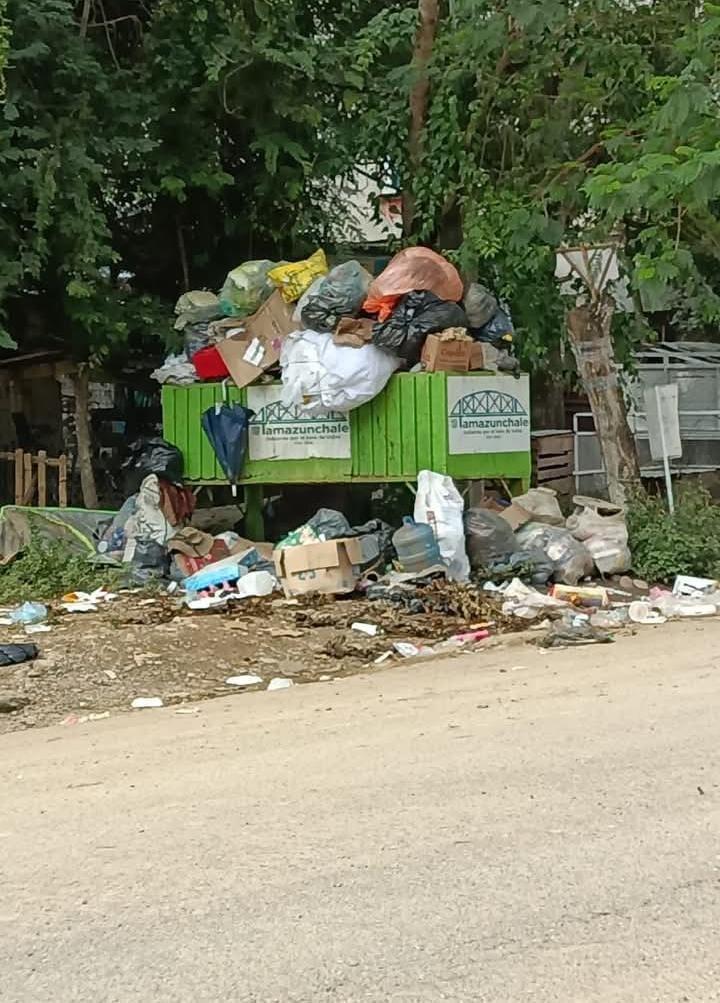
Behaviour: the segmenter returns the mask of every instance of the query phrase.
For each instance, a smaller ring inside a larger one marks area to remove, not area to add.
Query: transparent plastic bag
[[[225,316],[247,317],[253,314],[269,296],[275,288],[268,276],[277,264],[265,259],[246,262],[229,272],[220,293],[220,307]]]
[[[552,564],[554,582],[570,585],[577,585],[580,580],[592,574],[594,565],[592,556],[585,545],[574,538],[567,529],[535,522],[530,522],[515,534],[520,548],[538,548],[545,554]]]

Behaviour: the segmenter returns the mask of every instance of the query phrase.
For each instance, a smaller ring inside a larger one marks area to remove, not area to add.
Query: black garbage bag
[[[469,285],[463,299],[463,304],[468,320],[470,328],[479,329],[489,323],[498,310],[498,302],[494,295],[482,284],[474,282]]]
[[[39,650],[35,644],[27,643],[22,644],[12,644],[0,645],[0,667],[5,667],[22,663],[37,658]]]
[[[393,527],[379,519],[374,519],[358,526],[351,526],[344,514],[336,510],[322,508],[306,522],[318,535],[323,537],[327,540],[364,536],[375,536],[378,541],[379,551],[385,561],[391,561],[394,555],[394,549],[392,543]]]
[[[493,344],[506,341],[508,335],[514,336],[514,327],[509,313],[506,309],[498,308],[494,315],[486,324],[478,328],[472,327],[468,330],[474,340]]]
[[[407,294],[401,298],[388,320],[383,323],[376,323],[373,328],[373,344],[405,360],[412,366],[419,362],[425,340],[428,335],[453,327],[468,328],[467,315],[459,304],[442,300],[430,291],[415,291]]]
[[[178,448],[160,437],[139,439],[130,446],[130,453],[123,466],[126,476],[126,495],[136,493],[143,479],[152,474],[172,483],[181,485],[183,481],[184,463],[182,454]]]
[[[504,560],[518,548],[514,533],[508,522],[495,512],[481,508],[470,508],[464,515],[467,554],[473,570],[485,570],[495,561]]]

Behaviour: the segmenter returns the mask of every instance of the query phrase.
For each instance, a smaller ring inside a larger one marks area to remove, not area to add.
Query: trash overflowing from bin
[[[199,289],[182,294],[176,305],[176,329],[182,336],[183,348],[172,352],[152,375],[159,383],[178,384],[230,381],[241,389],[268,375],[282,378],[284,404],[298,406],[304,414],[346,413],[379,395],[393,372],[411,369],[454,372],[478,371],[516,373],[520,367],[512,354],[515,333],[507,304],[501,303],[489,289],[476,281],[465,286],[456,267],[440,254],[426,247],[410,247],[398,252],[375,277],[354,258],[331,265],[322,249],[298,262],[248,261],[231,270],[217,293]]]

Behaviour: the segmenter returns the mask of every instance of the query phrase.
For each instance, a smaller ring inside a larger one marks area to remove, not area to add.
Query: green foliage
[[[57,541],[44,541],[34,538],[23,552],[11,563],[0,570],[0,603],[13,604],[31,600],[50,601],[72,591],[90,591],[108,584],[115,573],[91,564],[84,558]]]
[[[4,96],[5,88],[4,73],[8,55],[10,35],[10,28],[6,17],[7,5],[7,0],[0,0],[0,97]]]
[[[71,0],[7,0],[12,37],[6,74],[7,95],[0,113],[0,323],[21,338],[41,317],[45,348],[54,338],[79,358],[105,359],[143,333],[165,335],[155,322],[185,286],[217,288],[230,268],[251,257],[283,257],[311,246],[327,225],[322,179],[343,172],[347,152],[331,126],[346,117],[342,97],[352,73],[337,60],[337,39],[350,36],[384,5],[376,0],[278,0],[271,4],[261,0],[160,0],[152,5],[130,0],[75,2]]]
[[[430,97],[420,170],[412,171],[405,144],[415,4],[398,14],[379,14],[348,46],[348,58],[363,75],[362,97],[354,103],[355,149],[358,157],[392,167],[402,186],[413,191],[416,201],[415,238],[452,249],[466,272],[491,282],[509,299],[527,361],[541,367],[562,336],[564,304],[553,279],[557,244],[609,237],[620,225],[627,239],[627,268],[647,310],[667,305],[693,315],[695,330],[715,323],[720,302],[712,290],[718,279],[716,220],[711,211],[720,177],[717,131],[718,69],[715,53],[716,8],[683,0],[653,0],[645,5],[603,0],[591,4],[565,0],[518,0],[501,6],[489,0],[455,0],[441,22],[430,69]],[[632,321],[616,318],[625,342],[651,335],[640,314]],[[692,202],[692,210],[677,206],[680,193]],[[681,217],[681,240],[677,241],[678,211]]]
[[[709,577],[720,577],[720,506],[715,505],[706,489],[693,485],[680,485],[677,495],[675,513],[671,516],[663,499],[643,493],[637,494],[626,511],[634,571],[652,582],[671,582],[678,573]]]
[[[720,244],[720,227],[717,221],[717,207],[720,200],[720,146],[717,123],[720,112],[720,8],[707,3],[690,18],[667,49],[664,72],[649,76],[646,81],[647,99],[623,131],[606,131],[606,146],[612,157],[595,169],[585,184],[592,209],[600,212],[608,225],[621,224],[626,232],[633,284],[646,310],[672,311],[675,325],[697,335],[720,322],[720,297],[715,291]]]

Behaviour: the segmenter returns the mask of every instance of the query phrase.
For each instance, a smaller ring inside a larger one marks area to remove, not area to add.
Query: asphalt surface
[[[0,740],[0,999],[11,1001],[398,1001],[708,1001],[720,999],[720,871],[718,737],[719,621],[652,627],[612,645],[547,653],[523,646],[278,692],[247,694],[201,705],[196,715],[148,710],[96,723],[10,735]]]

